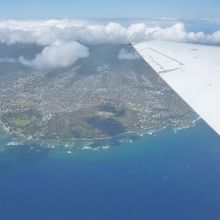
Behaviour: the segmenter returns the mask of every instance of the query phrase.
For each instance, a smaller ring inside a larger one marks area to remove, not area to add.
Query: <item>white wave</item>
[[[102,149],[109,149],[111,147],[107,145],[106,146],[102,146]]]
[[[84,146],[83,145],[82,150],[90,150],[93,149],[89,146]]]
[[[174,133],[177,133],[178,131],[187,129],[195,126],[198,121],[201,120],[201,117],[199,117],[197,118],[192,121],[192,125],[189,125],[180,127],[176,127],[172,129]]]
[[[183,126],[181,127],[177,127],[172,129],[174,133],[177,133],[178,131],[187,129],[191,127],[192,126]]]
[[[54,149],[55,147],[55,145],[48,145],[48,148]]]
[[[201,121],[201,117],[198,117],[198,118],[192,121],[193,125],[195,125],[200,119]]]
[[[65,145],[64,143],[64,147],[67,148],[72,148],[73,146],[73,144],[66,143]]]
[[[18,142],[13,141],[8,143],[7,142],[7,146],[17,146],[23,144]]]

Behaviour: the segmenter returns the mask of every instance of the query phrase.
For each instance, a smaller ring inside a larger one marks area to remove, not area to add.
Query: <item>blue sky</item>
[[[114,0],[76,0],[78,1],[65,0],[0,0],[0,19],[17,18],[93,18],[159,18],[163,17],[176,18],[184,18],[188,19],[195,18],[220,18],[220,0],[180,0],[182,1],[174,0],[128,0],[124,1]]]

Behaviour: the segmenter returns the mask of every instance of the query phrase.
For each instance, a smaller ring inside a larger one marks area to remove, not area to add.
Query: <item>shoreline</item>
[[[202,118],[198,117],[196,119],[192,120],[191,125],[183,126],[177,126],[169,125],[161,127],[152,127],[145,130],[129,131],[113,136],[108,137],[92,138],[71,138],[67,140],[63,139],[42,139],[38,138],[34,139],[32,136],[27,137],[21,133],[20,132],[12,131],[0,121],[0,125],[3,129],[6,134],[11,135],[15,135],[14,139],[16,139],[11,142],[26,143],[41,143],[39,144],[43,146],[45,145],[50,148],[50,146],[69,145],[73,145],[77,142],[91,142],[90,144],[94,144],[95,142],[104,141],[109,141],[115,138],[118,139],[131,135],[135,135],[141,137],[147,135],[153,135],[160,131],[164,130],[170,127],[171,130],[175,133],[181,130],[193,127],[197,124],[196,123]],[[88,144],[84,144],[82,145],[87,146]],[[23,140],[19,140],[20,137]]]

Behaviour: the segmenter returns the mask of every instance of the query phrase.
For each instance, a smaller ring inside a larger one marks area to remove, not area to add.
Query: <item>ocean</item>
[[[175,133],[170,129],[166,129],[152,135],[146,135],[129,142],[119,144],[109,148],[92,150],[82,150],[72,151],[68,153],[59,151],[54,152],[50,149],[32,150],[31,146],[5,146],[7,139],[1,138],[1,146],[6,148],[0,155],[0,220],[216,220],[220,219],[220,138],[201,119],[195,127],[182,130]]]

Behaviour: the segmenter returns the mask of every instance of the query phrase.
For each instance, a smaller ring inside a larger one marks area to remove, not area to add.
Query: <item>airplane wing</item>
[[[182,97],[185,102],[189,104],[195,112],[197,112],[220,136],[220,47],[214,46],[208,46],[193,44],[179,43],[160,41],[150,41],[132,45],[144,59],[160,76],[164,80],[171,86],[178,95]]]

